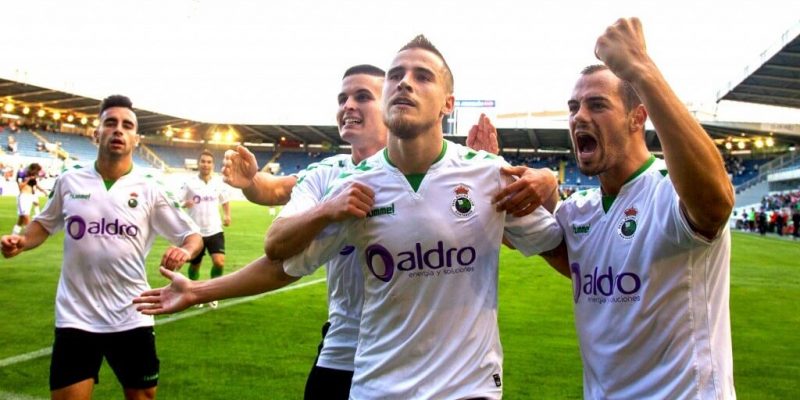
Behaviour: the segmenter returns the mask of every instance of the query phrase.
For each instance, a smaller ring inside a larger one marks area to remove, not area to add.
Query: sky
[[[417,34],[424,33],[444,55],[454,73],[456,99],[496,100],[495,114],[566,110],[566,101],[581,68],[595,62],[593,51],[596,38],[619,17],[638,16],[642,21],[649,52],[682,101],[722,120],[800,123],[799,111],[727,102],[716,103],[717,92],[745,77],[745,67],[760,65],[762,52],[777,44],[785,31],[800,32],[800,1],[706,1],[698,0],[646,1],[515,1],[357,0],[319,1],[171,0],[108,1],[94,0],[30,0],[6,2],[1,26],[5,38],[0,41],[0,77],[95,98],[120,93],[132,97],[135,107],[203,122],[255,124],[333,125],[342,73],[351,65],[367,63],[387,68],[397,50]]]

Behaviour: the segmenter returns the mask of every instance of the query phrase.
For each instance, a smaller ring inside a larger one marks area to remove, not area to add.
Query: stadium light
[[[44,109],[40,109],[39,111],[38,109],[37,116],[40,118],[44,118],[46,114],[45,110]]]
[[[11,102],[5,104],[3,109],[7,112],[11,113],[14,109],[14,106]]]
[[[68,114],[67,121],[70,123],[74,121],[74,117],[71,113],[69,116]]]
[[[222,134],[218,131],[214,131],[214,133],[215,134],[211,135],[211,140],[218,142],[221,140],[222,140]]]
[[[100,123],[98,119],[94,119],[92,123],[92,124],[94,127],[98,127]]]
[[[174,133],[170,125],[165,132],[165,136],[169,138],[173,137]]]
[[[53,119],[55,120],[59,120],[61,117],[61,113],[58,111],[54,111],[52,115]]]
[[[724,145],[727,150],[731,150],[733,146],[732,143],[733,142],[728,141],[724,143],[726,144]]]
[[[183,132],[182,137],[185,139],[190,139],[191,137],[191,131],[187,129]]]
[[[773,147],[775,143],[774,144],[774,139],[772,137],[768,137],[765,141],[766,146],[769,147]]]
[[[22,111],[24,115],[28,115],[30,112],[30,108],[27,106],[25,106]]]
[[[758,138],[759,139],[756,139],[754,143],[756,148],[760,149],[764,147],[764,142],[762,139]]]
[[[744,141],[739,141],[737,144],[738,149],[743,150],[745,149],[745,145]]]
[[[82,125],[86,125],[88,122],[88,118],[85,116],[83,116],[80,121]]]

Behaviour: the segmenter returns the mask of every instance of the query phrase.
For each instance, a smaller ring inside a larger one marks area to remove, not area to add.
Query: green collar
[[[107,190],[111,190],[110,189],[117,180],[107,179],[102,178],[102,174],[101,176],[97,167],[97,161],[95,161],[94,166],[95,171],[100,175],[103,181],[104,185]],[[128,171],[127,171],[122,175],[124,176],[130,173],[133,169],[133,164],[131,164],[131,166]]]
[[[412,174],[404,174],[409,183],[414,191],[417,192],[426,173],[416,173]],[[432,164],[439,162],[444,156],[446,152],[447,148],[447,140],[443,140],[442,148],[439,154]],[[388,152],[388,148],[385,148],[383,152],[384,157],[388,164],[396,168],[398,167],[389,159]]]
[[[635,171],[624,181],[623,186],[636,178],[646,171],[655,161],[655,157],[652,153],[649,158],[645,162],[642,166]],[[604,212],[608,212],[611,207],[617,196],[618,195],[602,195],[602,204]]]

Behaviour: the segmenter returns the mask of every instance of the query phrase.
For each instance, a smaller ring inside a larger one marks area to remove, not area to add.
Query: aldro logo
[[[634,207],[630,207],[624,211],[624,217],[622,221],[618,227],[619,235],[624,239],[631,239],[634,235],[637,229],[637,220],[638,210]]]
[[[469,196],[469,189],[462,185],[460,185],[454,189],[455,197],[451,204],[451,209],[453,213],[457,216],[462,217],[467,217],[474,214],[474,204],[473,200]]]
[[[65,226],[66,233],[75,240],[81,240],[87,233],[94,236],[103,236],[120,238],[125,237],[137,237],[140,231],[139,227],[135,225],[128,225],[121,223],[119,219],[109,220],[103,218],[99,221],[85,221],[81,216],[72,216],[67,219]]]
[[[470,272],[474,270],[473,264],[477,257],[475,248],[469,246],[461,248],[445,248],[442,241],[438,241],[435,248],[423,250],[421,242],[416,243],[414,249],[409,251],[402,251],[394,255],[381,244],[372,244],[365,249],[365,258],[366,264],[372,274],[378,279],[384,282],[390,282],[396,270],[405,272],[409,272],[409,277],[420,277],[444,275]]]
[[[605,270],[597,267],[582,275],[579,263],[573,263],[571,266],[571,274],[573,285],[574,302],[577,304],[584,295],[588,303],[604,304],[607,303],[623,303],[636,302],[640,301],[641,278],[637,274],[630,272],[626,272],[620,273],[609,266]]]

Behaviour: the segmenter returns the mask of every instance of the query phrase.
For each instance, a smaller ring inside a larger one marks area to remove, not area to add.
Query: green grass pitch
[[[307,373],[315,357],[321,326],[326,318],[326,289],[323,281],[297,288],[236,303],[225,300],[218,311],[185,311],[180,319],[159,318],[156,329],[161,368],[159,399],[301,399]],[[800,243],[734,232],[731,279],[731,300],[736,388],[740,399],[787,399],[800,397],[800,316],[794,308],[800,299]],[[508,399],[561,399],[581,397],[581,364],[573,325],[571,285],[536,257],[526,259],[505,248],[501,255],[500,282],[500,326],[505,355],[503,392]],[[0,259],[0,398],[49,398],[48,381],[49,356],[42,356],[23,361],[3,364],[3,360],[48,348],[52,344],[55,290],[60,271],[62,234],[58,234],[38,249],[9,260]],[[265,208],[237,201],[233,205],[233,225],[226,230],[227,272],[237,269],[261,254],[264,234],[271,220]],[[104,363],[94,399],[121,398],[121,392],[113,374]],[[14,197],[0,197],[0,232],[9,233],[16,219]],[[157,274],[157,264],[166,244],[159,238],[150,254],[147,266],[152,287],[164,286],[166,280]],[[302,279],[298,285],[325,277],[322,269],[313,276]],[[208,277],[210,259],[206,258],[202,272],[204,279]]]

